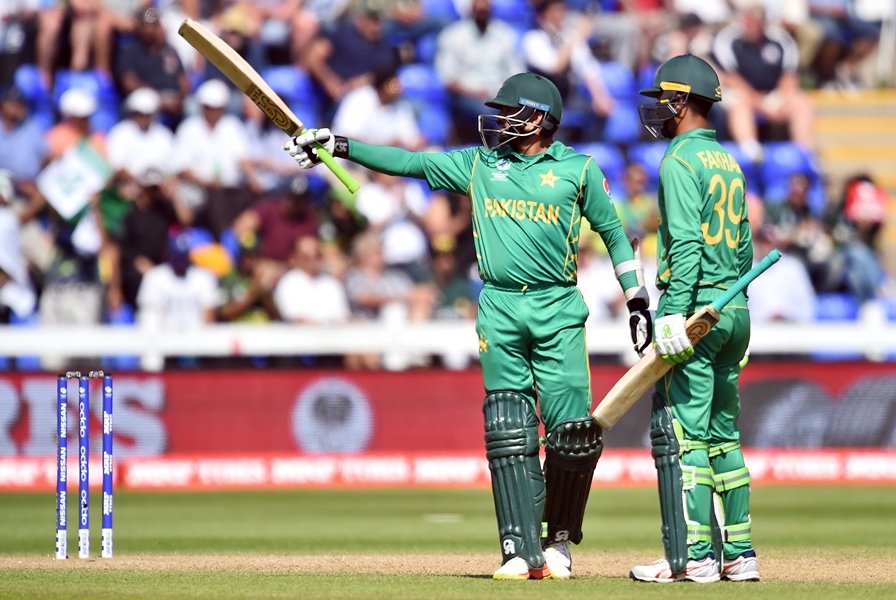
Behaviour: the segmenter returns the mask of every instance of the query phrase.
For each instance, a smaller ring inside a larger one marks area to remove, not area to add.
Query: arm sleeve
[[[370,145],[352,139],[348,146],[348,158],[354,162],[375,171],[391,175],[410,177],[424,180],[433,189],[442,189],[463,194],[467,191],[472,175],[473,164],[479,149],[474,147],[444,153],[436,152],[413,152],[395,147]]]
[[[609,186],[603,172],[591,159],[585,165],[582,182],[583,213],[591,225],[592,230],[598,233],[606,246],[614,268],[623,263],[634,260],[634,253],[621,224],[609,193]],[[633,268],[617,275],[623,291],[638,286],[635,263],[629,262]]]
[[[688,314],[695,309],[696,290],[700,275],[700,262],[703,240],[700,209],[702,202],[702,195],[696,173],[687,163],[672,155],[661,162],[660,176],[664,190],[666,221],[669,233],[669,243],[668,250],[670,274],[670,282],[665,292],[666,298],[665,314]]]

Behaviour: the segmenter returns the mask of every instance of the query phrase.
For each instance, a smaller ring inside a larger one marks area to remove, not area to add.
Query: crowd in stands
[[[877,251],[889,199],[873,178],[860,172],[830,198],[815,156],[814,108],[806,89],[871,87],[880,83],[867,64],[879,41],[881,21],[858,13],[852,0],[617,0],[4,0],[0,6],[0,321],[17,325],[114,323],[183,330],[214,322],[341,323],[379,319],[405,321],[473,318],[479,286],[467,198],[429,190],[418,182],[353,170],[364,185],[351,197],[323,168],[302,174],[282,149],[284,134],[176,33],[185,16],[207,23],[256,68],[308,126],[327,124],[350,138],[416,150],[478,144],[477,117],[505,78],[524,69],[541,73],[557,84],[565,101],[559,139],[593,156],[607,175],[626,230],[639,237],[648,272],[655,252],[657,168],[666,144],[649,139],[638,121],[639,88],[651,82],[658,63],[687,51],[711,60],[721,75],[725,98],[714,116],[719,135],[745,169],[757,255],[774,246],[786,252],[777,274],[752,287],[756,320],[812,320],[818,296],[847,296],[855,304],[894,293]],[[587,235],[582,242],[579,278],[595,320],[616,318],[624,305],[603,250]],[[352,368],[379,368],[387,356],[346,356]]]

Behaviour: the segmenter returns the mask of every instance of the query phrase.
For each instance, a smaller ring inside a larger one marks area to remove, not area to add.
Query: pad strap
[[[711,445],[709,448],[709,458],[711,458],[737,450],[740,448],[739,442],[728,442],[718,445]]]
[[[729,472],[712,474],[713,484],[714,488],[720,493],[733,489],[747,485],[751,483],[751,477],[747,467],[743,467]]]
[[[752,536],[751,531],[751,522],[749,521],[745,523],[727,525],[723,531],[723,538],[725,542],[734,542],[750,540]]]

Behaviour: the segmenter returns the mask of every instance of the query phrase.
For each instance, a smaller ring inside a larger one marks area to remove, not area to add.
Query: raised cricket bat
[[[305,128],[303,124],[284,101],[275,93],[257,71],[246,62],[237,52],[214,33],[194,20],[186,18],[177,31],[186,41],[215,66],[235,85],[259,107],[283,132],[292,137],[301,134]],[[318,156],[352,194],[360,188],[357,181],[319,144],[315,144]]]
[[[661,358],[652,345],[639,361],[627,371],[603,398],[592,413],[593,418],[603,429],[610,430],[619,420],[648,389],[672,367]],[[718,323],[722,309],[739,293],[780,258],[781,253],[776,249],[771,252],[710,305],[705,306],[690,317],[686,324],[687,334],[692,344],[696,345]]]

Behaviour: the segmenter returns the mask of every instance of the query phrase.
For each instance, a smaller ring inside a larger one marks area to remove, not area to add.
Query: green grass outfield
[[[584,543],[574,550],[574,580],[565,581],[494,582],[489,577],[499,560],[496,529],[489,490],[374,490],[205,493],[119,493],[115,501],[115,559],[53,561],[54,527],[53,494],[0,494],[0,599],[268,598],[403,599],[489,598],[505,600],[546,599],[722,598],[726,600],[774,598],[896,598],[896,487],[760,487],[753,490],[754,533],[764,578],[762,583],[676,584],[637,584],[626,578],[630,564],[660,557],[656,492],[651,488],[594,489],[586,518]],[[92,554],[99,554],[99,503],[92,505]],[[77,556],[76,512],[69,509],[69,555]]]

